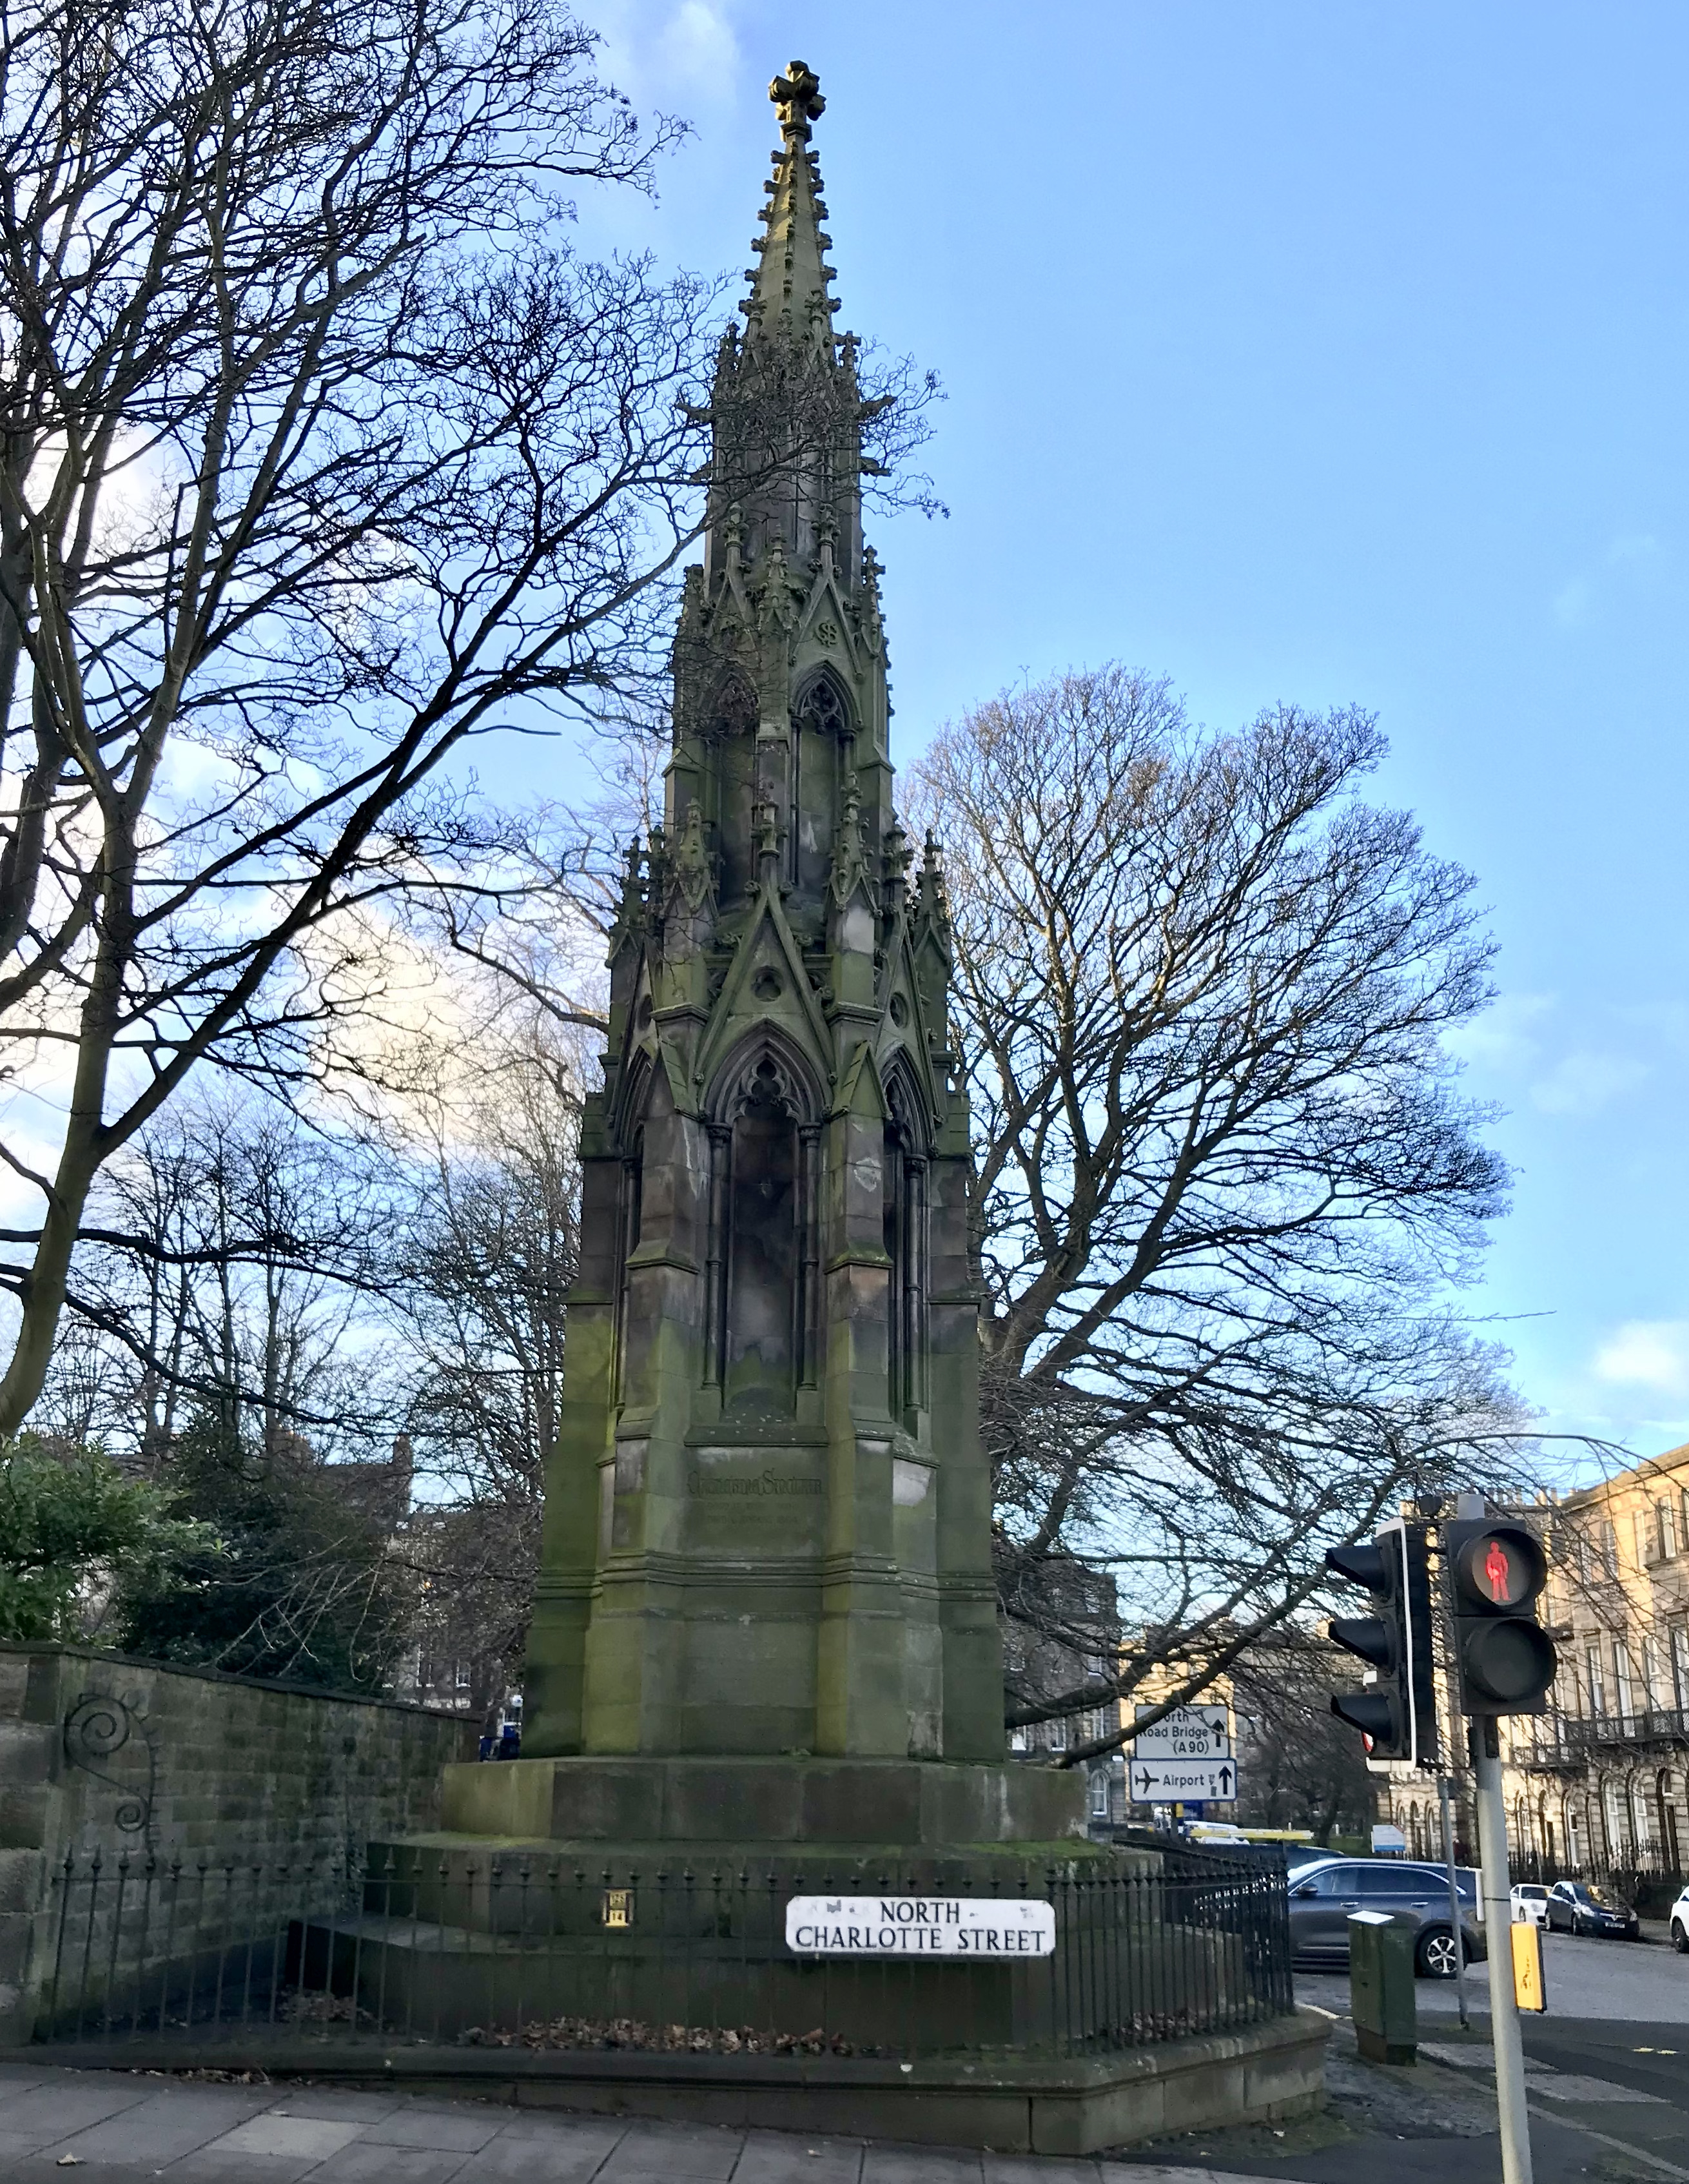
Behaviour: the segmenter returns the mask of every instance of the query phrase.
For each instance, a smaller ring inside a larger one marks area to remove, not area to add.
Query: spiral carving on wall
[[[114,1816],[117,1827],[125,1833],[146,1835],[150,1831],[157,1767],[150,1736],[142,1718],[123,1700],[112,1695],[83,1692],[65,1718],[63,1733],[64,1748],[68,1763],[120,1793]],[[111,1772],[111,1764],[128,1748],[131,1763],[144,1764],[144,1784],[124,1778],[132,1769],[125,1766],[123,1774]]]

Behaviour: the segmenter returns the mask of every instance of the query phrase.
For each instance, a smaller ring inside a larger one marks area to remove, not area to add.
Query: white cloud
[[[1591,588],[1585,578],[1575,577],[1567,582],[1554,596],[1552,605],[1556,619],[1565,627],[1575,628],[1583,627],[1589,620],[1591,604]]]
[[[714,101],[728,96],[739,70],[739,44],[723,12],[701,0],[685,0],[671,18],[663,34],[668,71]]]
[[[589,14],[603,37],[603,74],[634,98],[636,103],[674,104],[695,120],[699,107],[727,103],[742,87],[739,48],[731,20],[732,8],[715,0],[604,0]]]
[[[1548,994],[1502,994],[1478,1019],[1445,1035],[1445,1045],[1457,1058],[1480,1068],[1499,1072],[1519,1070],[1535,1064],[1541,1049],[1533,1028],[1555,1008],[1555,997]]]
[[[1597,1352],[1593,1368],[1597,1378],[1606,1381],[1647,1388],[1671,1396],[1689,1394],[1689,1321],[1636,1321],[1624,1323]]]
[[[1645,1065],[1630,1058],[1580,1050],[1566,1056],[1530,1088],[1531,1102],[1541,1112],[1575,1117],[1589,1117],[1645,1079],[1650,1072]]]
[[[1658,539],[1648,534],[1621,534],[1611,542],[1607,550],[1606,560],[1610,566],[1635,568],[1643,567],[1657,560],[1662,551]]]
[[[1580,628],[1589,623],[1599,608],[1623,599],[1657,599],[1681,589],[1681,580],[1673,553],[1651,533],[1625,532],[1612,537],[1601,555],[1597,571],[1573,574],[1554,594],[1552,604],[1555,618],[1566,628]]]

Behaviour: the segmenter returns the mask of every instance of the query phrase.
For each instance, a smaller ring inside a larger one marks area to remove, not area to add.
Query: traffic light
[[[1444,1524],[1441,1550],[1451,1578],[1458,1702],[1468,1716],[1491,1716],[1541,1711],[1558,1667],[1554,1646],[1536,1619],[1535,1603],[1547,1580],[1546,1557],[1536,1536],[1522,1524],[1510,1520],[1461,1519]]]
[[[1431,1643],[1430,1591],[1425,1526],[1396,1520],[1376,1535],[1374,1543],[1331,1549],[1324,1556],[1328,1569],[1374,1593],[1380,1612],[1367,1618],[1334,1618],[1328,1625],[1330,1639],[1372,1664],[1378,1671],[1375,1689],[1331,1696],[1331,1711],[1367,1736],[1371,1757],[1437,1765],[1439,1749]]]

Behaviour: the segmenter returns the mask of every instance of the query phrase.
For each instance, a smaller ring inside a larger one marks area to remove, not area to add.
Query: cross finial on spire
[[[811,134],[809,125],[824,111],[826,101],[821,97],[818,76],[801,59],[790,62],[786,75],[772,80],[768,97],[776,103],[782,135],[806,141]]]

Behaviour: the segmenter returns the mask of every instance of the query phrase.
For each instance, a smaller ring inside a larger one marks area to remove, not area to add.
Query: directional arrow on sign
[[[1162,1802],[1203,1799],[1230,1802],[1238,1793],[1239,1774],[1235,1762],[1229,1758],[1147,1763],[1135,1759],[1129,1768],[1129,1779],[1134,1802]]]
[[[1228,1708],[1223,1703],[1186,1704],[1172,1709],[1152,1725],[1135,1730],[1133,1741],[1136,1757],[1153,1761],[1229,1760],[1233,1757]],[[1139,1708],[1140,1716],[1151,1710],[1147,1705]]]

